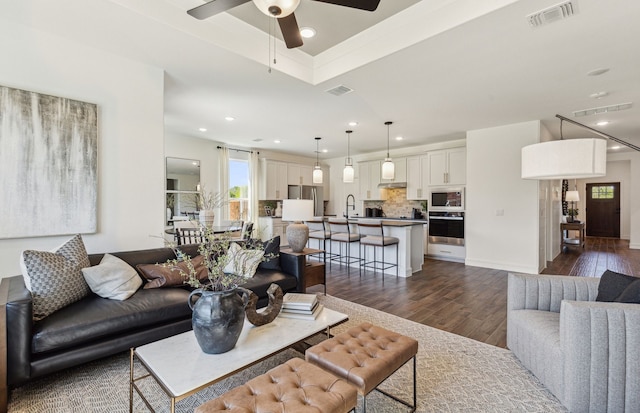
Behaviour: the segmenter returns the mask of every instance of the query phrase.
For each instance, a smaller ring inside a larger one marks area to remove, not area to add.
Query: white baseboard
[[[470,259],[468,257],[465,261],[465,265],[471,266],[475,266],[485,268],[489,268],[507,271],[533,274],[537,274],[538,272],[537,266],[527,267],[529,266],[524,266],[513,263],[499,262]]]

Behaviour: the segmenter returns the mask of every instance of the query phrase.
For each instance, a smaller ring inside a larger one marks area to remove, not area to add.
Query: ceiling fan
[[[301,0],[213,0],[187,11],[188,14],[198,19],[202,20],[248,2],[253,1],[257,8],[268,16],[277,18],[286,45],[288,49],[299,47],[303,45],[302,39],[294,13],[295,10],[299,4]],[[375,11],[379,4],[380,0],[312,0],[368,11]]]

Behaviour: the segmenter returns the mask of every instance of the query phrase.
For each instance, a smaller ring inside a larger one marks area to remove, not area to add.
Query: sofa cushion
[[[556,395],[561,395],[563,391],[563,383],[562,368],[557,367],[563,365],[563,358],[560,346],[560,313],[536,310],[511,310],[508,315],[508,322],[509,336],[517,339],[509,341],[509,348],[522,363],[529,370],[544,383],[548,386],[552,393]]]
[[[105,254],[99,265],[83,268],[82,273],[91,290],[100,297],[117,300],[125,300],[135,293],[142,284],[142,281],[133,267],[122,260],[109,254]]]
[[[90,290],[80,270],[90,265],[84,244],[80,235],[76,235],[60,247],[54,252],[27,250],[22,253],[22,258],[26,272],[25,283],[31,291],[33,299],[33,319],[37,321],[42,319],[62,308],[87,296]]]
[[[638,278],[608,270],[606,270],[601,277],[598,289],[598,294],[595,301],[608,302],[614,302],[630,284],[638,279]]]
[[[165,287],[185,286],[185,278],[182,274],[190,272],[186,261],[178,262],[175,267],[170,265],[156,264],[140,264],[135,267],[148,281],[144,286],[145,289]],[[208,270],[204,263],[204,256],[198,255],[191,259],[191,263],[197,275],[198,280],[204,283],[208,278]]]
[[[145,328],[157,325],[162,325],[174,320],[185,319],[190,319],[192,314],[187,303],[189,291],[181,288],[169,288],[165,289],[140,289],[126,301],[118,301],[101,298],[93,294],[58,311],[34,325],[34,333],[32,341],[32,352],[41,353],[61,350],[81,345],[131,331],[138,331]]]

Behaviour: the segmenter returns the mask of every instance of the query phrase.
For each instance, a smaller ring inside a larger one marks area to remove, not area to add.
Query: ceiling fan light
[[[314,168],[312,177],[314,185],[315,184],[322,184],[323,182],[323,172],[320,166],[316,165]]]
[[[385,160],[382,165],[382,169],[381,174],[382,179],[391,180],[395,178],[395,166],[391,159],[392,158],[385,158]]]
[[[354,181],[354,169],[352,165],[348,164],[349,165],[346,165],[343,171],[343,182],[346,183],[353,183]]]
[[[271,17],[276,17],[280,18],[285,17],[293,13],[298,6],[301,0],[253,0],[254,3],[259,10],[265,14]],[[274,10],[279,10],[279,12],[274,12]]]

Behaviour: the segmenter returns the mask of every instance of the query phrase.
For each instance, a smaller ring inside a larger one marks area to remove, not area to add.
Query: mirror
[[[174,217],[180,217],[184,219],[194,219],[194,213],[197,209],[195,192],[198,191],[200,180],[200,160],[166,157],[166,220],[168,225],[172,224]]]
[[[197,191],[200,180],[200,161],[196,160],[166,157],[166,191]]]

